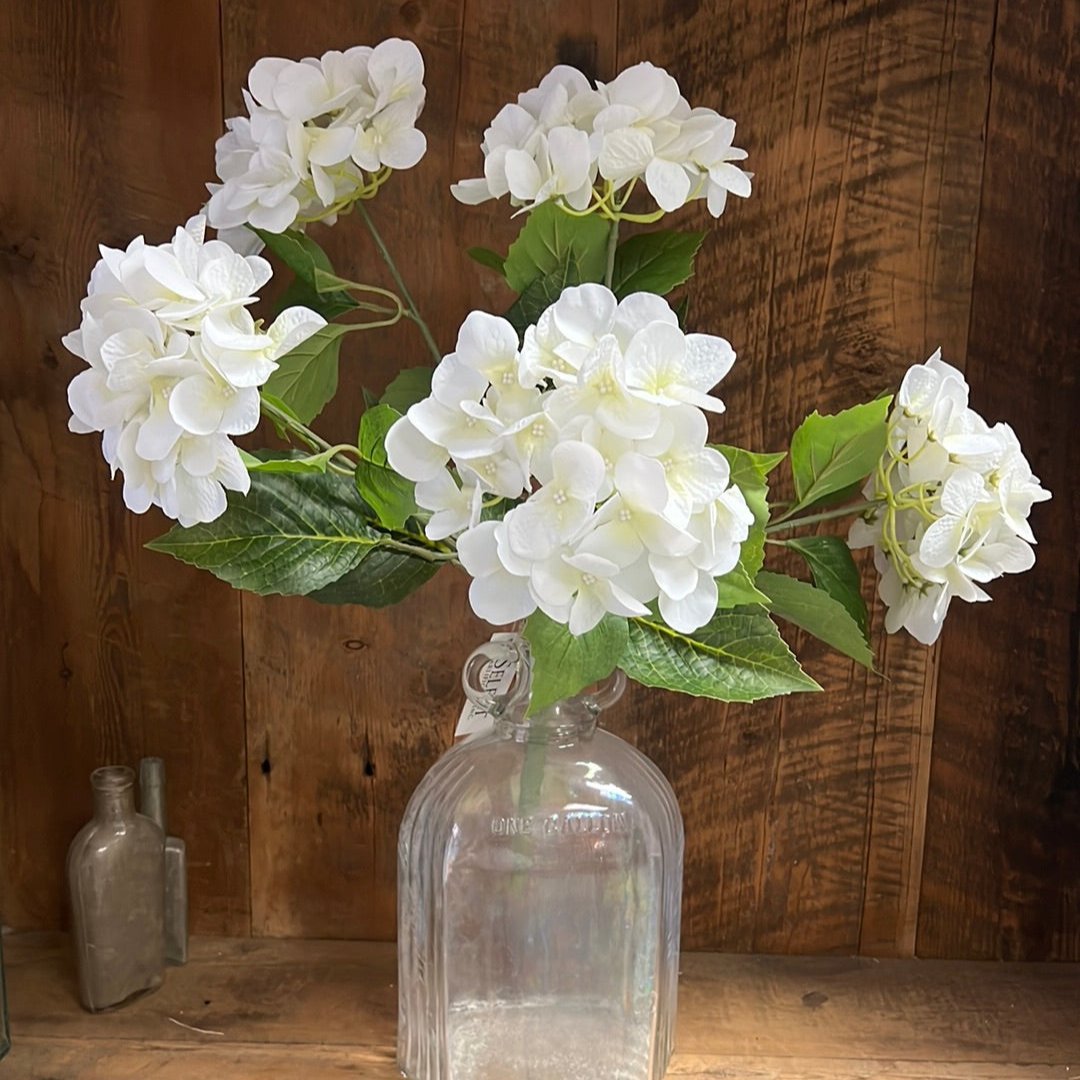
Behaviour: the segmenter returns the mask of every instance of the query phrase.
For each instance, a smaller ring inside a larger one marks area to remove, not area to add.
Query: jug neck
[[[523,743],[541,743],[559,746],[570,746],[578,742],[591,739],[596,730],[600,709],[578,697],[558,702],[532,716],[516,715],[504,715],[495,721],[496,731],[504,738]]]
[[[132,821],[135,817],[134,786],[134,773],[132,769],[122,766],[108,766],[94,770],[91,776],[94,804],[94,816],[96,820],[104,822],[121,822]]]

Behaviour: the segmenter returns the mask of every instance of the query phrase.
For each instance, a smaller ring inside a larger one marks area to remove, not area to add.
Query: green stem
[[[604,284],[610,289],[613,283],[615,259],[618,241],[619,229],[619,222],[617,219],[612,221],[609,232],[607,244],[605,277]]]
[[[324,439],[297,419],[264,398],[260,397],[261,413],[279,426],[290,432],[310,449],[321,453],[329,451],[334,453],[328,464],[333,471],[348,475],[355,474],[355,464],[344,455],[346,444],[335,446]],[[345,462],[344,466],[337,461],[339,457]]]
[[[878,500],[866,500],[861,502],[845,506],[837,509],[771,523],[765,527],[767,533],[818,523],[858,514],[869,508],[881,505]]]
[[[379,546],[404,553],[431,562],[458,562],[458,557],[456,551],[440,551],[415,545],[388,537],[379,541]]]
[[[381,255],[397,285],[408,315],[418,326],[436,364],[442,360],[442,354],[427,324],[421,316],[414,300],[398,269],[396,264],[365,206],[362,202],[357,204],[358,211],[365,223]]]

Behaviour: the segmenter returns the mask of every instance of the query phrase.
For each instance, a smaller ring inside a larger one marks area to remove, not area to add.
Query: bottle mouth
[[[134,770],[126,766],[106,766],[95,769],[91,774],[91,783],[94,790],[104,792],[120,792],[130,789],[134,786]]]

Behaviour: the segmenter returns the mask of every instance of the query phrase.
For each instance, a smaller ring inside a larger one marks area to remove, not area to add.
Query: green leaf
[[[690,279],[693,273],[693,260],[706,234],[702,232],[681,233],[673,230],[661,230],[632,236],[617,248],[615,256],[612,290],[619,299],[636,292],[648,292],[664,296]]]
[[[315,269],[319,268],[332,273],[333,268],[329,258],[319,244],[302,232],[290,229],[280,233],[275,233],[260,229],[253,229],[269,250],[278,257],[299,279],[316,289]]]
[[[748,565],[753,563],[756,558],[756,549],[752,547],[748,552],[746,542],[740,554],[740,562],[735,568],[726,574],[716,578],[718,597],[717,610],[723,610],[748,605],[768,605],[769,598],[756,587]]]
[[[314,455],[285,457],[259,458],[240,449],[240,454],[248,472],[306,474],[325,474],[330,461],[336,452],[331,449]]]
[[[785,575],[763,571],[758,574],[757,582],[770,598],[771,613],[797,626],[868,668],[873,670],[873,655],[859,626],[842,604],[826,592],[808,583]]]
[[[327,324],[281,358],[278,366],[264,386],[267,391],[288,406],[303,424],[310,423],[333,397],[337,390],[339,354],[342,336],[357,327],[342,324]]]
[[[300,419],[289,405],[271,393],[269,394],[264,387],[260,390],[260,398],[284,413],[292,419],[300,423]],[[290,431],[274,417],[269,417],[279,438],[290,441],[291,437]]]
[[[382,536],[369,526],[350,479],[333,474],[307,475],[256,472],[251,475],[251,490],[246,496],[229,492],[226,512],[211,523],[185,527],[178,525],[146,546],[208,571],[234,586],[261,594],[305,595],[329,584],[355,568],[378,544]]]
[[[789,693],[821,690],[817,683],[804,673],[766,612],[750,610],[717,613],[709,623],[691,635],[679,634],[652,616],[631,619],[628,648],[620,664],[627,676],[645,685],[730,702],[749,702]]]
[[[596,215],[576,217],[566,213],[553,202],[546,202],[529,213],[525,225],[515,242],[511,245],[504,263],[504,272],[509,286],[520,294],[535,280],[549,276],[558,271],[567,282],[572,284],[603,280],[606,267],[606,246],[610,225]]]
[[[609,675],[619,665],[627,645],[629,631],[625,618],[607,614],[594,629],[578,637],[573,636],[565,625],[555,622],[538,610],[528,618],[523,632],[531,647],[533,662],[532,696],[529,713],[535,713],[562,699],[574,696],[587,686]]]
[[[767,475],[787,456],[782,453],[755,453],[731,446],[717,445],[716,449],[724,455],[730,466],[731,480],[742,492],[755,519],[740,553],[739,566],[743,572],[738,581],[731,581],[732,586],[745,590],[744,576],[753,589],[753,580],[764,561],[765,526],[769,518]],[[721,607],[735,606],[740,603],[761,603],[760,599],[738,599],[731,603],[721,603]],[[740,594],[727,592],[722,587],[721,599]],[[727,575],[717,583],[726,581]]]
[[[520,337],[528,326],[536,323],[542,313],[550,306],[557,301],[565,288],[579,283],[571,264],[567,263],[562,267],[530,283],[506,313],[505,317],[514,327]]]
[[[793,434],[790,450],[798,510],[862,481],[875,468],[886,446],[887,430],[886,423],[891,397],[886,396],[833,415],[823,416],[814,411]]]
[[[496,272],[501,275],[505,276],[505,259],[493,250],[479,246],[467,248],[466,254],[477,263]]]
[[[336,289],[326,291],[318,287],[317,270],[333,274],[331,262],[322,247],[307,235],[296,230],[287,230],[278,234],[255,228],[256,234],[262,239],[268,249],[293,271],[296,279],[280,302],[279,309],[296,304],[310,307],[329,319],[355,308],[356,304],[346,292]]]
[[[376,608],[395,604],[423,585],[437,572],[440,564],[392,550],[378,548],[370,553],[358,566],[331,584],[308,595],[311,599],[328,604],[356,604]]]
[[[356,309],[357,305],[346,293],[319,294],[309,283],[295,277],[283,292],[274,305],[275,314],[293,306],[302,306],[312,309],[330,322],[343,314]]]
[[[815,585],[838,601],[855,621],[865,639],[869,642],[869,624],[867,608],[861,589],[861,578],[849,548],[844,540],[835,536],[809,536],[784,541],[785,546],[799,553],[806,562],[812,574]]]
[[[377,465],[386,465],[388,460],[385,449],[385,438],[387,433],[402,414],[390,405],[383,403],[379,403],[362,414],[357,445],[362,458]]]
[[[389,405],[403,415],[413,403],[415,404],[430,394],[433,369],[426,367],[415,367],[401,370],[388,385],[380,400],[382,404]]]
[[[417,511],[413,484],[389,468],[385,447],[385,435],[402,414],[388,405],[379,404],[364,413],[361,420],[358,443],[361,458],[355,474],[356,487],[362,497],[374,510],[381,524],[393,529],[401,529],[407,520]]]

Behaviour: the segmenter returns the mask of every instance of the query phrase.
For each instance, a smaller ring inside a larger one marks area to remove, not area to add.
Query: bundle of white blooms
[[[622,71],[611,83],[597,83],[595,89],[581,72],[570,66],[557,66],[535,87],[502,108],[484,134],[484,177],[457,182],[451,189],[456,198],[471,205],[509,194],[512,204],[527,208],[555,198],[578,213],[596,209],[609,217],[635,217],[621,212],[638,180],[642,180],[662,212],[671,212],[695,199],[704,198],[714,218],[723,212],[729,192],[744,197],[751,195],[751,175],[733,163],[746,159],[746,152],[733,146],[735,122],[706,107],[690,108],[673,76],[645,61]]]
[[[240,255],[221,240],[204,241],[205,218],[196,217],[177,230],[171,242],[153,247],[138,236],[124,251],[104,247],[92,272],[79,329],[63,337],[64,346],[89,365],[72,379],[68,389],[72,432],[103,432],[102,450],[114,473],[123,471],[125,505],[140,514],[154,504],[184,525],[213,520],[226,510],[225,488],[247,493],[249,476],[229,436],[251,432],[259,421],[259,387],[277,367],[276,359],[326,324],[322,317],[304,307],[287,308],[265,331],[255,323],[247,307],[272,274],[265,259]]]
[[[991,426],[968,405],[969,389],[961,372],[942,361],[939,349],[923,364],[913,366],[905,375],[890,417],[887,450],[863,493],[880,504],[852,526],[848,541],[853,548],[874,545],[879,594],[887,606],[886,630],[892,634],[902,627],[925,645],[937,640],[952,597],[971,602],[991,599],[980,586],[1006,573],[1019,573],[1033,566],[1035,539],[1027,521],[1033,504],[1051,498],[1031,470],[1013,430],[1004,422]]]
[[[684,334],[665,298],[643,292],[619,300],[602,284],[569,287],[526,333],[520,350],[516,332],[507,320],[480,312],[471,312],[460,329],[455,352],[445,356],[434,372],[431,395],[411,408],[389,431],[385,444],[392,468],[416,484],[416,503],[433,513],[425,529],[432,540],[457,535],[458,558],[473,577],[469,600],[478,615],[497,625],[525,617],[538,608],[578,636],[591,630],[607,612],[625,616],[645,614],[654,599],[669,626],[688,633],[710,621],[718,605],[715,578],[733,569],[754,518],[721,453],[707,445],[708,425],[703,409],[720,412],[724,404],[707,392],[727,373],[736,357],[725,339],[703,334]],[[522,500],[498,520],[480,521],[484,498]]]
[[[426,150],[426,137],[414,126],[425,102],[424,63],[414,43],[392,37],[375,47],[359,46],[297,61],[274,57],[260,59],[251,70],[244,98],[249,115],[228,119],[227,132],[216,144],[216,167],[222,183],[207,185],[211,193],[207,211],[211,225],[223,231],[249,225],[275,233],[316,220],[334,222],[338,213],[360,198],[370,197],[392,170],[414,167]]]

